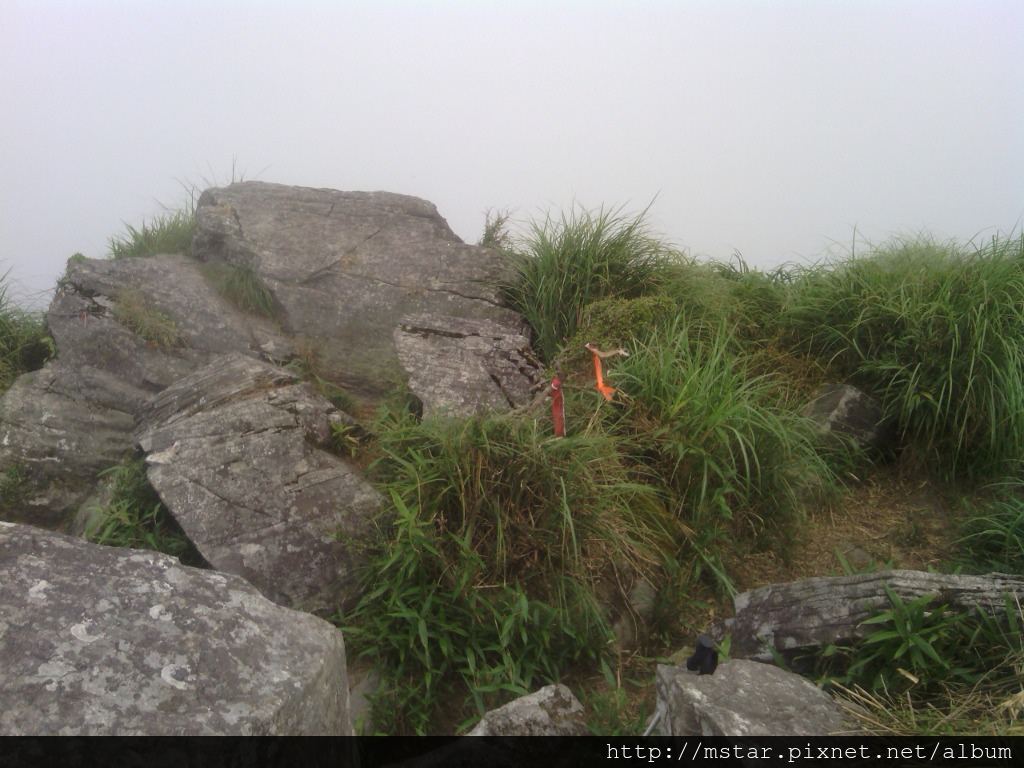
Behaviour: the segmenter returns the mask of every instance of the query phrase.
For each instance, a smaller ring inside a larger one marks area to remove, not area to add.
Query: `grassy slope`
[[[537,351],[564,380],[570,438],[553,441],[543,412],[492,419],[416,423],[399,407],[384,411],[373,428],[377,440],[349,446],[391,497],[399,520],[367,580],[371,587],[355,616],[338,618],[354,644],[389,669],[378,711],[393,718],[377,724],[393,732],[448,732],[484,708],[549,680],[570,680],[586,700],[597,733],[636,733],[651,705],[650,681],[657,656],[688,644],[706,622],[729,611],[728,594],[775,581],[885,566],[1021,570],[1024,511],[1018,469],[1024,446],[1020,424],[1024,291],[1022,239],[995,239],[978,247],[921,241],[889,243],[840,262],[765,274],[742,263],[701,264],[671,249],[651,234],[641,217],[579,210],[532,225],[525,237],[511,237],[496,219],[488,241],[503,246],[519,272],[504,294],[534,325]],[[900,458],[882,468],[848,450],[825,450],[795,413],[819,382],[850,378],[881,399],[899,434]],[[918,733],[960,727],[978,733],[998,727],[1004,687],[904,693]],[[641,654],[617,655],[600,602],[604,585],[644,576],[662,586],[651,634]],[[3,382],[42,363],[49,351],[42,320],[0,302]],[[166,215],[110,242],[113,258],[187,249],[193,218],[188,211]],[[607,379],[619,391],[608,404],[593,390],[593,371],[583,341],[630,348],[632,357],[606,364]],[[257,313],[271,312],[259,287],[239,276],[215,275],[229,293]],[[897,730],[908,708],[876,692],[854,694],[892,716],[878,728]]]

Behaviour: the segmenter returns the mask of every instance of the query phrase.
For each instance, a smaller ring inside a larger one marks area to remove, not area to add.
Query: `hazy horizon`
[[[7,270],[11,296],[22,303],[45,303],[70,254],[105,257],[109,238],[185,201],[187,187],[237,176],[270,182],[347,190],[387,190],[432,201],[463,241],[479,240],[487,210],[509,210],[520,222],[577,205],[649,212],[651,229],[692,254],[725,261],[735,252],[760,269],[823,256],[829,248],[922,232],[941,240],[1020,232],[1024,206],[1024,3],[1003,0],[900,2],[875,1],[456,2],[452,0],[319,2],[66,2],[3,0],[0,4],[0,87],[6,114],[0,125],[0,165],[5,183],[0,204],[0,270]]]

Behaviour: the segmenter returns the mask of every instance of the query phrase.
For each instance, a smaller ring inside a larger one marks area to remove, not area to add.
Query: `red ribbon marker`
[[[565,437],[564,403],[560,379],[556,375],[552,380],[550,387],[550,395],[552,398],[552,417],[554,430],[556,437]]]

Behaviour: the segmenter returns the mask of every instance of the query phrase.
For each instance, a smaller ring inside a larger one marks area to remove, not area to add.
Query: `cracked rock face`
[[[425,313],[496,322],[519,329],[520,318],[500,305],[494,283],[508,266],[494,250],[462,243],[431,203],[413,197],[381,192],[347,192],[286,186],[259,182],[242,182],[204,192],[196,205],[197,230],[193,250],[199,259],[252,268],[259,274],[282,309],[281,326],[289,333],[316,341],[327,377],[370,399],[385,395],[401,377],[392,334],[406,316]]]
[[[381,507],[381,496],[360,475],[358,468],[324,449],[330,441],[330,419],[338,415],[329,404],[283,369],[238,354],[227,356],[168,387],[139,413],[138,439],[146,454],[149,480],[193,544],[214,569],[244,577],[269,598],[283,605],[324,615],[352,605],[358,597],[356,572],[363,562],[365,547],[373,529],[372,520]]]
[[[501,411],[528,404],[534,393],[543,386],[543,368],[531,352],[528,337],[506,326],[492,321],[454,318],[435,315],[419,315],[406,318],[393,335],[399,360],[407,374],[409,389],[423,402],[423,417],[435,415],[467,416],[490,410]]]
[[[123,459],[133,448],[134,412],[165,387],[229,350],[256,355],[261,345],[289,346],[268,322],[246,316],[218,295],[203,277],[198,262],[179,255],[160,255],[147,258],[88,261],[75,265],[50,306],[45,318],[60,356],[40,370],[20,377],[0,401],[0,472],[15,480],[9,493],[0,495],[0,518],[56,528],[76,512],[96,486],[96,474]],[[176,331],[180,343],[163,347],[143,337],[125,319],[124,308],[126,295]]]
[[[0,522],[0,654],[0,735],[351,735],[344,642],[340,631],[318,618],[274,605],[240,578],[182,566],[175,558],[153,552],[103,547],[32,527]]]

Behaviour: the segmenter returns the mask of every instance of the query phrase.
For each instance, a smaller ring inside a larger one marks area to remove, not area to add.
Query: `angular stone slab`
[[[528,404],[536,390],[542,385],[543,369],[530,350],[529,339],[516,328],[489,320],[458,318],[435,315],[417,315],[406,318],[393,335],[399,361],[407,374],[409,388],[423,403],[423,415],[467,416],[490,411],[504,411]]]
[[[328,444],[333,407],[283,369],[238,354],[226,356],[167,388],[139,413],[138,440],[147,457],[149,480],[195,547],[214,568],[244,577],[276,603],[327,616],[357,601],[357,576],[382,498],[353,465],[322,448]]]
[[[0,735],[351,735],[344,642],[340,631],[320,619],[275,605],[238,577],[181,566],[177,559],[159,553],[96,546],[59,534],[10,523],[0,524]]]
[[[0,401],[0,475],[6,487],[0,497],[0,519],[54,528],[66,523],[95,487],[97,474],[113,464],[133,449],[131,408],[142,401],[143,393],[104,371],[71,367],[58,360],[49,362],[42,369],[19,377]]]
[[[22,376],[0,400],[0,475],[16,479],[9,493],[0,494],[0,518],[52,528],[65,524],[97,487],[96,474],[118,462],[133,450],[133,413],[157,392],[227,351],[286,356],[294,354],[293,346],[266,321],[243,314],[220,297],[201,273],[201,264],[181,255],[159,255],[151,257],[115,260],[90,260],[73,265],[66,282],[56,293],[45,318],[60,355],[41,370]],[[164,349],[145,340],[118,319],[118,299],[126,291],[135,292],[146,306],[172,320],[180,332],[181,346]]]
[[[890,606],[886,585],[907,602],[925,595],[933,595],[952,610],[968,613],[981,608],[991,615],[1004,612],[1004,596],[1008,594],[1018,604],[1024,600],[1024,577],[1001,574],[975,575],[951,575],[905,570],[891,570],[840,577],[820,577],[767,586],[738,595],[734,600],[735,617],[715,623],[709,633],[717,639],[730,635],[732,657],[772,662],[774,649],[789,661],[826,645],[851,643],[877,630],[877,625],[861,626],[863,621]]]
[[[657,711],[661,713],[659,730],[662,736],[824,736],[848,732],[843,720],[841,708],[826,694],[806,679],[772,665],[744,660],[731,660],[722,663],[713,675],[699,675],[676,666],[658,665],[656,673]]]
[[[380,398],[402,379],[391,336],[406,315],[428,313],[517,324],[516,314],[501,306],[495,282],[510,269],[506,259],[492,249],[465,244],[454,234],[432,203],[413,197],[383,192],[347,192],[246,181],[203,192],[196,208],[197,231],[192,250],[202,260],[250,267],[260,275],[282,309],[281,324],[293,336],[314,339],[322,353],[320,361],[329,379],[366,398]]]
[[[583,707],[578,700],[566,686],[558,684],[546,686],[531,694],[516,699],[497,709],[489,711],[466,736],[582,736],[588,734]]]

